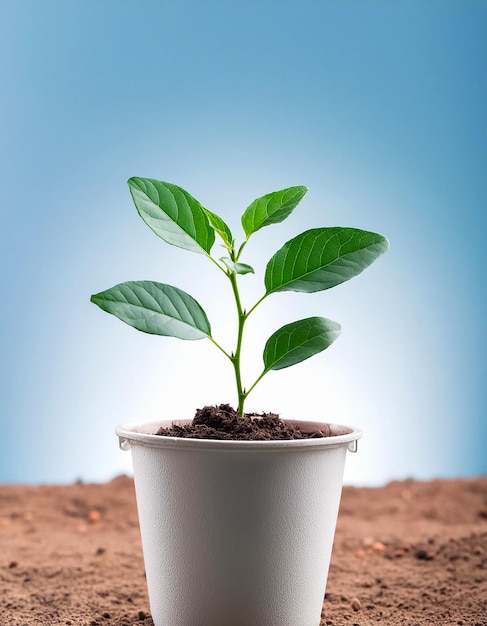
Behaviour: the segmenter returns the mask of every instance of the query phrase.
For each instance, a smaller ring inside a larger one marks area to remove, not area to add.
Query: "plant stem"
[[[227,269],[219,263],[209,254],[207,254],[207,258],[217,266],[223,273],[227,275]]]
[[[251,308],[247,313],[247,316],[249,316],[262,302],[267,296],[269,294],[265,293]]]
[[[255,381],[251,386],[246,393],[246,396],[250,394],[250,393],[260,381],[268,371],[269,370],[264,370]]]
[[[232,360],[232,356],[213,338],[214,337],[208,336],[208,338],[224,355],[231,360]]]
[[[248,236],[247,238],[241,245],[236,255],[234,251],[234,258],[231,260],[238,261],[241,255],[244,248],[248,241]]]
[[[217,348],[231,360],[234,368],[238,399],[238,415],[243,418],[244,412],[244,404],[248,395],[267,372],[266,370],[261,374],[247,392],[243,386],[241,371],[241,355],[243,334],[245,323],[248,317],[267,296],[267,293],[262,296],[247,313],[243,308],[240,297],[238,286],[237,273],[221,266],[215,259],[208,255],[211,261],[222,271],[226,274],[230,281],[236,305],[238,317],[238,324],[237,343],[234,353],[230,354],[224,350],[211,336],[210,339]],[[233,247],[229,251],[231,259],[235,264],[238,260],[248,239],[248,237],[241,245],[237,253]]]
[[[238,328],[237,343],[235,351],[231,357],[234,368],[238,395],[238,414],[243,417],[244,409],[244,404],[247,394],[243,388],[241,376],[241,351],[244,327],[247,316],[242,307],[238,287],[236,273],[232,272],[228,274],[230,280],[235,299],[238,316]]]

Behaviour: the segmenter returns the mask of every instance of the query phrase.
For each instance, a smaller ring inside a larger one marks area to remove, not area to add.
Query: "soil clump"
[[[221,404],[217,406],[207,406],[197,410],[191,423],[184,425],[175,424],[168,428],[160,428],[156,434],[160,435],[184,438],[251,441],[268,440],[286,440],[330,437],[330,429],[326,424],[322,429],[310,432],[301,430],[296,426],[280,419],[278,415],[273,413],[247,414],[241,417],[229,404]]]

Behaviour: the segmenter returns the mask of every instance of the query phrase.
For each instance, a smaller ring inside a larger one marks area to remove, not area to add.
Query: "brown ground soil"
[[[345,488],[343,494],[321,626],[422,625],[444,625],[487,626],[487,482],[486,478],[424,482],[394,482],[382,488]],[[66,486],[0,486],[0,622],[1,626],[53,625],[112,626],[152,626],[146,589],[133,486],[131,478],[119,477],[106,484],[77,484]]]

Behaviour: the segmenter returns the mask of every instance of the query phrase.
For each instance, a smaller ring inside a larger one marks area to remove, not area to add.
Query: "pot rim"
[[[329,437],[288,440],[269,440],[249,441],[184,438],[154,434],[161,426],[166,427],[176,424],[183,425],[192,422],[187,419],[185,420],[163,420],[148,422],[137,422],[120,425],[116,428],[115,432],[119,439],[119,445],[122,450],[128,450],[134,445],[139,445],[160,448],[168,448],[186,450],[190,449],[228,451],[233,450],[274,451],[295,449],[328,449],[345,446],[352,452],[357,452],[357,442],[362,436],[362,431],[356,427],[340,425],[321,421],[297,420],[283,419],[283,421],[297,426],[304,430],[314,431],[325,425],[330,427],[332,433]]]

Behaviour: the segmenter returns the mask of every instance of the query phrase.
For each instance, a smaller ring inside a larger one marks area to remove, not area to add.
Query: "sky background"
[[[391,249],[363,274],[338,288],[314,294],[284,293],[270,296],[249,321],[244,376],[250,382],[260,373],[262,346],[275,328],[302,317],[321,315],[342,323],[342,335],[330,349],[292,368],[268,374],[249,398],[247,409],[279,412],[282,416],[355,425],[365,431],[357,455],[348,455],[345,481],[357,485],[380,485],[392,479],[469,476],[487,473],[486,367],[487,167],[487,3],[483,1],[285,1],[0,0],[0,261],[2,304],[0,311],[1,399],[0,482],[65,483],[75,480],[104,481],[131,468],[130,455],[119,450],[113,428],[120,423],[191,417],[198,406],[236,401],[230,366],[209,341],[186,342],[141,334],[90,304],[89,296],[125,280],[156,280],[180,287],[195,297],[206,311],[218,340],[232,348],[235,319],[227,283],[204,257],[169,246],[155,236],[136,214],[126,182],[131,175],[158,178],[184,187],[206,207],[222,215],[237,234],[241,212],[259,195],[293,185],[307,185],[310,191],[288,220],[255,233],[242,260],[255,266],[257,274],[241,277],[244,303],[253,304],[262,294],[265,263],[284,242],[310,227],[352,226],[380,232],[390,239]]]

